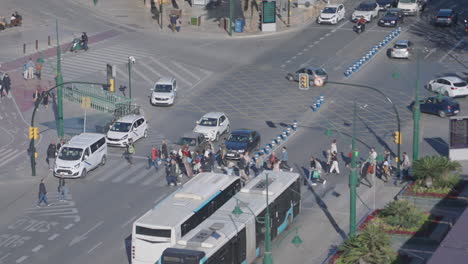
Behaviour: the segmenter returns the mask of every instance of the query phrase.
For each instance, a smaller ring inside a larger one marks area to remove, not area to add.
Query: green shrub
[[[412,167],[413,174],[416,179],[415,186],[419,187],[441,189],[448,188],[452,188],[459,182],[459,177],[458,173],[462,167],[458,161],[452,161],[446,157],[442,156],[427,156],[415,161]]]
[[[411,231],[417,231],[428,219],[428,215],[418,209],[411,203],[405,200],[400,200],[396,201],[393,201],[389,203],[381,210],[377,213],[377,217],[381,218],[383,223],[390,226],[392,230],[393,229],[403,229]]]

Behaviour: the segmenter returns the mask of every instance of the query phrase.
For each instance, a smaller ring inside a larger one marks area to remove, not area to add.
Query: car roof
[[[337,7],[341,6],[341,4],[329,4],[324,7],[326,8],[328,7],[333,8],[339,8]]]
[[[441,77],[440,79],[444,79],[449,81],[452,82],[463,82],[465,81],[457,76],[443,76],[445,77]]]
[[[394,43],[396,44],[401,45],[409,45],[409,41],[407,40],[398,40]]]
[[[325,71],[323,68],[319,67],[308,66],[303,68],[307,69],[312,70],[314,71],[320,69]]]
[[[201,117],[210,118],[218,118],[225,114],[221,112],[211,112],[207,113]]]
[[[399,8],[391,8],[386,10],[388,11],[386,12],[402,12],[403,10]]]
[[[457,101],[452,98],[447,96],[432,96],[425,99],[436,99],[438,101],[451,101],[455,102]]]
[[[138,119],[142,117],[145,118],[141,115],[137,115],[133,114],[134,115],[130,115],[124,116],[118,119],[116,122],[130,123],[133,122]]]
[[[174,78],[172,77],[161,77],[155,84],[155,85],[158,84],[172,84],[174,80]]]
[[[368,1],[364,1],[359,4],[360,5],[375,5],[376,3],[377,2]]]
[[[75,136],[70,139],[64,146],[69,147],[78,147],[82,148],[82,147],[93,143],[98,140],[102,138],[106,138],[104,134],[94,133],[82,133],[80,134]]]
[[[249,134],[253,132],[255,132],[255,130],[249,129],[236,129],[238,130],[234,130],[230,133],[233,134],[242,135]]]

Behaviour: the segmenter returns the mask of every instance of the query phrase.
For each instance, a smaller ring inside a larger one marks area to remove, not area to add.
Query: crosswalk
[[[24,156],[25,158],[27,154],[24,150],[16,149],[12,148],[11,145],[9,146],[7,146],[0,148],[0,168],[1,168],[12,162],[17,159]]]
[[[72,53],[68,52],[63,56],[61,67],[64,81],[83,81],[86,77],[98,75],[105,78],[106,64],[114,65],[116,70],[116,81],[126,83],[128,79],[128,57],[131,56],[135,57],[136,63],[131,66],[132,82],[141,82],[150,87],[161,77],[175,77],[178,84],[178,92],[182,94],[196,86],[201,82],[213,74],[213,72],[195,65],[191,65],[177,61],[167,57],[155,55],[145,50],[137,49],[127,46],[118,44],[102,48],[95,48],[91,47],[87,52]],[[53,80],[56,74],[56,64],[54,59],[47,59],[43,65],[42,74],[43,78]]]

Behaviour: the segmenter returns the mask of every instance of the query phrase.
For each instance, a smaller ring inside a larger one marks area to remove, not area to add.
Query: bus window
[[[136,226],[136,235],[141,235],[148,236],[159,237],[170,238],[171,236],[171,230],[161,229],[154,229],[138,226]]]

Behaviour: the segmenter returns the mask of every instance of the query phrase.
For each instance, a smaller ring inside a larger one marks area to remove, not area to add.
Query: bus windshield
[[[170,238],[171,236],[171,230],[165,229],[154,229],[140,226],[136,226],[136,235],[140,235],[157,237]]]

